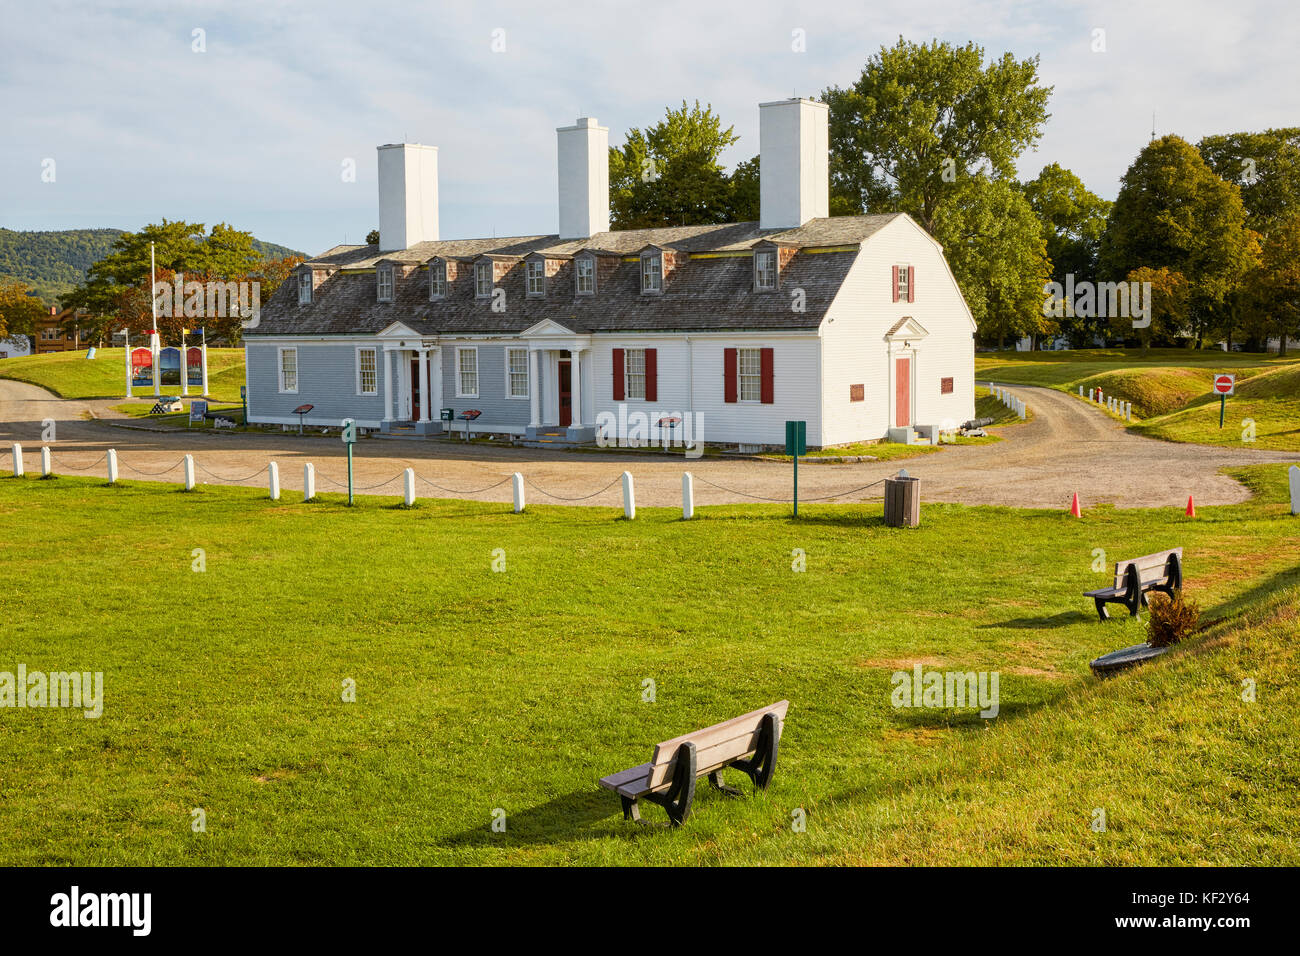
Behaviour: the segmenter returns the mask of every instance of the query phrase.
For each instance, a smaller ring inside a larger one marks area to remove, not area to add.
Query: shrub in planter
[[[1185,597],[1183,591],[1179,590],[1172,599],[1162,594],[1153,595],[1149,601],[1149,615],[1147,624],[1148,642],[1152,647],[1165,647],[1173,645],[1192,635],[1199,628],[1200,610],[1196,602]]]

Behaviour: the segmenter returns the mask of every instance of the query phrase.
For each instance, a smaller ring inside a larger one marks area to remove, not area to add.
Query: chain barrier
[[[512,480],[512,476],[508,476],[495,484],[479,489],[474,490],[452,489],[446,488],[431,481],[416,473],[417,479],[434,488],[455,495],[462,495],[479,494],[496,488]]]
[[[51,455],[52,462],[60,465],[60,467],[67,468],[77,471],[87,471],[96,467],[101,462],[106,461],[107,457],[107,452],[90,465],[82,467],[72,465],[63,461],[52,454]]]
[[[146,471],[138,469],[124,461],[120,462],[121,466],[137,474],[151,477],[155,477],[171,471],[184,464],[184,457],[172,465],[160,471]]]
[[[240,477],[230,477],[217,475],[202,465],[196,462],[195,467],[210,477],[219,481],[236,482],[248,481],[256,477],[266,471],[269,466],[263,466],[256,471],[246,476]]]
[[[621,475],[614,479],[610,484],[599,490],[587,495],[575,497],[560,496],[546,491],[537,485],[529,478],[524,479],[532,488],[547,497],[562,501],[581,501],[593,498],[606,492],[612,488],[621,481]]]

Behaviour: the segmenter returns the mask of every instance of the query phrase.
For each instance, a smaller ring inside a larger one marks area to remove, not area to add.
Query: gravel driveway
[[[924,501],[1064,509],[1076,490],[1085,508],[1106,501],[1121,507],[1182,507],[1191,493],[1200,505],[1237,503],[1249,497],[1243,485],[1217,472],[1224,467],[1267,462],[1300,462],[1300,453],[1168,443],[1127,433],[1122,426],[1076,398],[1049,388],[1012,388],[1034,410],[1033,422],[993,430],[1006,440],[989,445],[953,447],[905,462],[810,465],[800,469],[801,500],[855,501],[881,497],[880,480],[904,467],[921,480]],[[520,470],[528,481],[527,500],[539,503],[621,504],[619,477],[624,469],[633,472],[640,506],[679,506],[682,471],[695,474],[697,505],[790,498],[790,465],[763,461],[602,452],[573,452],[475,446],[469,449],[442,442],[404,439],[367,439],[356,445],[356,486],[375,494],[401,495],[403,468],[415,468],[417,496],[510,501],[509,475]],[[111,409],[122,400],[62,400],[35,386],[0,379],[0,469],[9,470],[9,444],[22,442],[27,471],[39,471],[42,421],[54,420],[57,440],[50,443],[56,473],[106,476],[105,451],[117,448],[121,478],[181,482],[181,456],[193,453],[200,482],[265,486],[267,462],[277,460],[285,492],[301,491],[303,462],[316,464],[318,492],[338,492],[347,478],[343,447],[337,437],[156,431]]]

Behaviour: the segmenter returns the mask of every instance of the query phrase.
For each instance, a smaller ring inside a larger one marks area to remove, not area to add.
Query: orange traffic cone
[[[1077,518],[1081,517],[1081,508],[1077,492],[1074,492],[1070,512],[1072,516]]]
[[[1185,512],[1186,516],[1192,518],[1196,517],[1196,513],[1192,494],[1189,497]]]

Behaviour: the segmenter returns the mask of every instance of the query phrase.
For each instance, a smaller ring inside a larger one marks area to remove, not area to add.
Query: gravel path
[[[1300,453],[1168,443],[1127,433],[1121,425],[1076,398],[1049,388],[1015,387],[1036,416],[1031,422],[994,430],[1006,440],[988,445],[951,447],[934,454],[900,462],[817,465],[800,468],[801,500],[855,501],[881,497],[880,480],[904,467],[921,480],[922,500],[1062,509],[1076,490],[1085,508],[1106,501],[1121,507],[1182,507],[1191,493],[1200,505],[1237,503],[1249,497],[1243,485],[1217,472],[1224,467],[1265,462],[1300,462]],[[790,498],[790,466],[773,462],[605,452],[571,452],[477,446],[467,449],[436,441],[372,439],[356,445],[355,484],[376,494],[400,495],[402,469],[415,468],[418,496],[509,501],[508,475],[519,470],[528,479],[527,500],[538,503],[621,504],[620,475],[625,468],[634,474],[639,506],[680,506],[680,473],[689,469],[696,477],[697,505]],[[9,471],[9,444],[22,442],[27,471],[39,471],[43,421],[54,421],[57,440],[50,442],[56,473],[106,476],[105,451],[117,448],[121,478],[178,482],[183,479],[179,460],[187,452],[194,454],[199,482],[265,486],[267,462],[278,461],[284,492],[301,491],[303,462],[316,464],[318,492],[337,492],[347,477],[343,448],[337,437],[155,431],[112,410],[121,400],[62,400],[35,386],[0,379],[0,470]]]

